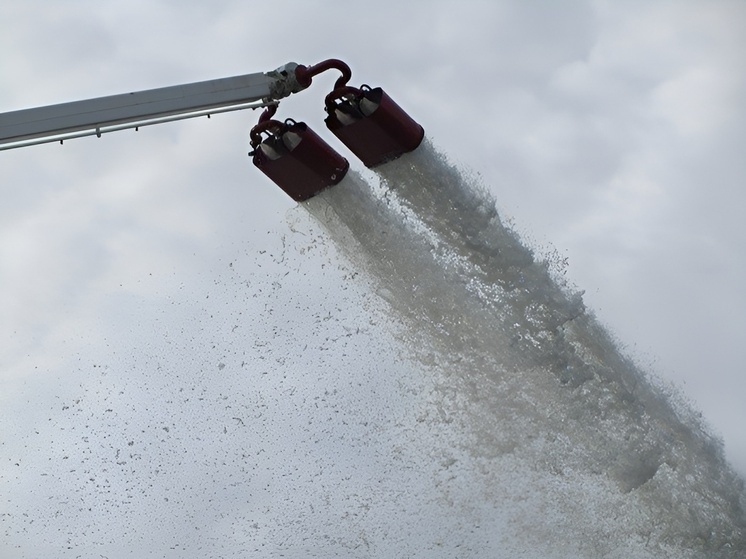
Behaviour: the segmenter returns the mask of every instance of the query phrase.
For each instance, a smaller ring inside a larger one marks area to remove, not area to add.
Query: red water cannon
[[[271,119],[277,108],[276,104],[267,108],[262,115],[259,122],[250,132],[253,163],[292,198],[297,201],[302,201],[312,197],[321,191],[340,182],[349,168],[349,162],[324,141],[304,123],[288,119],[283,122]]]
[[[396,104],[380,87],[374,88],[364,85],[360,88],[348,87],[335,88],[326,98],[325,102],[328,115],[325,120],[326,125],[369,169],[395,159],[418,148],[424,136],[424,129]]]
[[[349,66],[338,59],[330,59],[312,66],[296,66],[295,73],[298,89],[305,89],[311,85],[313,77],[326,70],[335,69],[342,73],[325,99],[327,115],[325,122],[330,131],[368,167],[372,168],[395,159],[418,148],[424,136],[424,129],[396,104],[380,87],[372,88],[366,85],[356,88],[346,85],[352,76]],[[304,123],[288,119],[282,122],[271,119],[277,109],[276,105],[267,109],[251,132],[253,163],[295,200],[302,201],[341,181],[349,167],[348,162]],[[264,140],[262,134],[268,135]]]

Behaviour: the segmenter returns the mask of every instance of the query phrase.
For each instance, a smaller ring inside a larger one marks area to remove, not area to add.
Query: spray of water
[[[563,283],[555,263],[536,256],[500,219],[493,199],[427,143],[414,152],[379,169],[376,178],[350,174],[341,183],[290,212],[290,227],[210,245],[194,261],[198,268],[159,269],[128,284],[115,274],[114,288],[95,308],[95,317],[75,316],[69,331],[80,351],[56,345],[16,365],[28,378],[0,416],[3,459],[0,463],[0,557],[144,557],[427,558],[482,557],[537,559],[744,558],[744,487],[724,461],[722,449],[693,412],[641,373],[597,323],[578,294]]]
[[[500,220],[494,199],[465,173],[454,167],[426,141],[417,151],[379,168],[380,188],[373,188],[354,173],[338,186],[305,203],[306,209],[321,222],[358,270],[365,270],[376,290],[405,325],[401,334],[407,348],[431,374],[438,396],[422,419],[438,437],[410,443],[430,446],[432,456],[449,456],[432,475],[449,505],[486,525],[499,516],[493,541],[480,543],[482,557],[530,551],[541,557],[743,557],[746,552],[746,521],[743,483],[725,462],[720,441],[712,436],[686,404],[651,380],[620,352],[617,345],[584,306],[581,295],[562,283],[551,262],[540,259]],[[463,487],[464,478],[479,486],[478,499]],[[461,471],[443,481],[443,471]]]

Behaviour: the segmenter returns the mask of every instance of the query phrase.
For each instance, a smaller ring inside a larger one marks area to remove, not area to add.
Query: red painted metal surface
[[[264,173],[292,198],[297,201],[307,200],[327,188],[340,182],[345,175],[349,167],[348,161],[335,151],[304,123],[288,119],[284,122],[270,119],[263,114],[259,123],[251,130],[251,144],[254,149],[251,153],[254,165]],[[262,141],[262,133],[269,134]]]
[[[328,127],[367,167],[371,168],[395,159],[419,146],[424,136],[424,129],[405,112],[380,88],[372,89],[364,85],[359,89],[351,87],[338,87],[327,96],[326,101],[327,117],[325,121]]]

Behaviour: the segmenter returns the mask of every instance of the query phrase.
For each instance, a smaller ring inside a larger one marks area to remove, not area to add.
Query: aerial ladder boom
[[[118,130],[236,110],[264,107],[304,88],[295,77],[296,63],[289,63],[271,72],[250,74],[78,101],[14,111],[0,114],[0,150],[8,149],[92,135]]]
[[[303,201],[340,182],[349,169],[349,162],[306,125],[289,118],[282,121],[274,119],[279,100],[310,86],[314,77],[328,70],[336,70],[342,73],[325,99],[326,127],[369,168],[389,162],[417,148],[424,138],[424,130],[379,87],[372,88],[364,84],[359,88],[348,86],[351,75],[350,67],[339,59],[329,59],[311,66],[289,63],[271,72],[251,74],[0,113],[0,150],[9,149],[93,135],[100,136],[107,132],[242,109],[266,107],[249,134],[252,163],[296,201]]]

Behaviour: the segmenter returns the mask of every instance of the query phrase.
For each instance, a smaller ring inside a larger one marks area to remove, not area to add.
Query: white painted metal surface
[[[262,107],[303,88],[295,80],[294,63],[289,63],[273,72],[257,73],[116,95],[8,112],[0,114],[0,150],[96,134],[187,118],[227,111]]]

